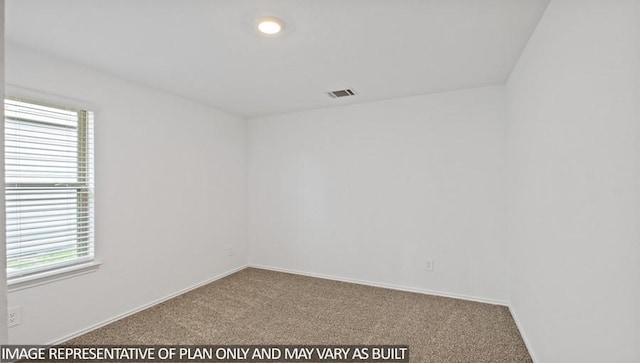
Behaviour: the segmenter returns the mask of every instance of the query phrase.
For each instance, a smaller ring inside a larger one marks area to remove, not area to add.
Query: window
[[[5,172],[7,276],[9,280],[30,276],[92,261],[94,257],[94,196],[93,173],[93,113],[85,110],[79,110],[16,98],[5,98]]]

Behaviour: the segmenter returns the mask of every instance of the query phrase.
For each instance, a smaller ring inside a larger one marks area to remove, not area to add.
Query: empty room
[[[0,280],[0,361],[72,362],[447,362],[640,363],[640,0],[2,0],[2,78],[4,214],[0,214],[4,276]]]

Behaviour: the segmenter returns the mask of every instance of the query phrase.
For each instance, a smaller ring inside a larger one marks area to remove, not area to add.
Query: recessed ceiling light
[[[272,17],[266,17],[260,19],[258,25],[258,30],[262,33],[269,35],[274,35],[280,32],[284,27],[283,22],[279,19]]]

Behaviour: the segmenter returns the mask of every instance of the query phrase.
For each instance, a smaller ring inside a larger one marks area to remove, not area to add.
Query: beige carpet
[[[411,362],[532,362],[507,307],[359,285],[249,268],[71,340],[66,344],[261,344],[274,345],[297,344],[355,344],[372,345],[395,344],[409,345]]]

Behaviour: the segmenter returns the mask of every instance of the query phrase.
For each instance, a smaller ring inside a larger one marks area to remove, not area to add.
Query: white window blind
[[[93,142],[93,112],[57,106],[14,98],[5,98],[5,169],[7,278],[11,279],[81,263],[92,261],[94,257],[94,223]]]

